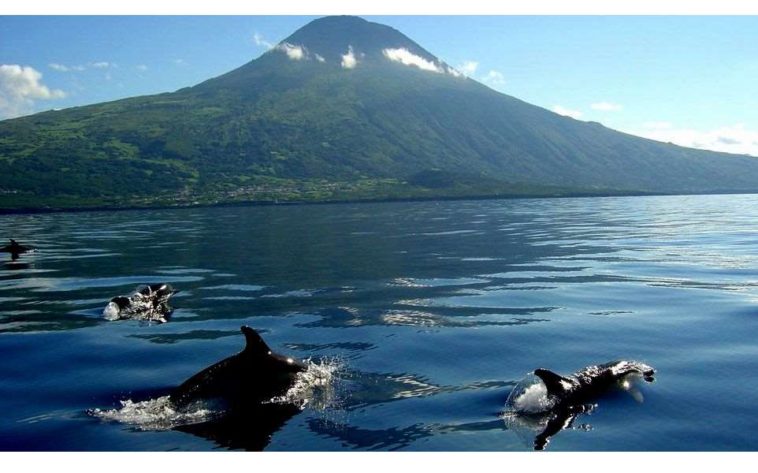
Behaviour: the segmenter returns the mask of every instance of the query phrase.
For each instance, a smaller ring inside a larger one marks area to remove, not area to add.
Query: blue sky
[[[369,20],[395,27],[449,64],[497,90],[551,110],[583,120],[597,121],[615,129],[688,146],[758,155],[758,16],[363,16]],[[317,16],[0,16],[0,118],[139,95],[171,91],[194,84],[233,69],[265,52],[268,44],[278,42]]]

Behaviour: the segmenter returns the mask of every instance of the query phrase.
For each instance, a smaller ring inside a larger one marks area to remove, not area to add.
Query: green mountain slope
[[[245,200],[314,200],[465,196],[643,192],[670,193],[701,192],[758,192],[758,159],[689,149],[619,133],[597,124],[575,121],[494,91],[473,80],[464,77],[396,30],[354,17],[326,17],[306,25],[263,56],[227,74],[179,91],[57,111],[0,122],[0,207],[56,205],[137,205]]]

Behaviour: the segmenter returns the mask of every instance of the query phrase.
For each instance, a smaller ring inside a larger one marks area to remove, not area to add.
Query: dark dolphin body
[[[543,450],[549,442],[551,437],[565,429],[571,428],[579,415],[593,412],[596,406],[590,403],[615,386],[621,386],[631,376],[638,376],[649,382],[654,381],[655,369],[645,364],[634,361],[618,360],[599,365],[590,366],[569,376],[562,376],[546,369],[539,368],[533,372],[544,384],[547,390],[548,402],[544,406],[548,406],[546,412],[525,414],[520,423],[536,425],[540,430],[534,438],[534,450]]]
[[[625,378],[630,375],[641,375],[648,383],[654,380],[655,369],[645,364],[633,361],[618,360],[600,365],[590,366],[568,377],[564,377],[553,372],[542,368],[535,370],[534,374],[542,380],[546,387],[548,395],[555,403],[553,409],[565,405],[569,406],[581,404],[591,401]]]
[[[170,399],[177,407],[184,407],[196,401],[211,401],[222,400],[227,407],[242,407],[266,402],[275,397],[285,394],[294,381],[297,374],[305,369],[304,365],[294,359],[274,353],[256,331],[247,326],[242,326],[241,331],[245,335],[246,345],[241,352],[225,359],[203,370],[191,377],[171,392]]]
[[[168,303],[171,296],[178,292],[170,284],[152,284],[138,287],[136,291],[128,296],[119,296],[112,298],[103,311],[103,315],[107,320],[134,319],[162,322],[166,322],[168,317],[172,313],[172,309]]]
[[[178,409],[185,409],[198,403],[212,406],[217,409],[223,409],[224,415],[210,421],[197,424],[180,426],[175,429],[210,439],[227,448],[251,450],[262,450],[269,442],[272,435],[289,419],[300,411],[300,407],[290,403],[268,402],[275,398],[284,395],[293,384],[298,374],[306,369],[303,364],[291,358],[274,353],[254,329],[242,325],[241,330],[245,336],[246,346],[241,352],[216,363],[191,377],[171,392],[169,398]]]
[[[10,243],[0,248],[0,252],[10,253],[12,260],[18,259],[19,255],[27,252],[32,250],[34,247],[18,244],[14,239],[10,239]]]

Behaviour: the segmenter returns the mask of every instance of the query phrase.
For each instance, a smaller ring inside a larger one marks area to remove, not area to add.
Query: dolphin
[[[285,394],[295,381],[296,375],[306,369],[302,363],[292,358],[274,353],[257,332],[248,326],[242,326],[241,330],[245,337],[246,343],[245,348],[239,353],[220,361],[192,376],[171,392],[169,396],[171,402],[178,408],[184,408],[196,402],[213,403],[220,403],[224,408],[232,410],[249,410],[257,407]]]
[[[303,406],[296,397],[292,400],[288,397],[290,388],[298,388],[302,377],[298,374],[307,371],[307,367],[295,359],[274,353],[255,330],[247,326],[242,326],[241,330],[245,337],[245,348],[238,353],[215,363],[190,377],[176,387],[149,393],[150,399],[134,403],[133,407],[104,411],[93,409],[90,413],[101,418],[146,425],[157,424],[159,429],[166,427],[208,439],[225,448],[251,450],[264,450],[274,435],[288,420],[302,411]]]
[[[162,322],[166,322],[172,310],[168,303],[169,298],[177,292],[170,284],[152,284],[138,287],[130,296],[119,296],[112,298],[103,311],[103,316],[108,320],[131,319],[129,318]]]
[[[623,382],[626,377],[633,375],[638,375],[648,382],[654,381],[655,370],[651,366],[635,361],[618,360],[603,364],[590,366],[567,377],[562,376],[546,369],[541,368],[534,370],[534,375],[541,379],[547,389],[547,394],[551,402],[553,410],[562,406],[579,405],[590,401],[609,389],[613,386]]]
[[[26,252],[33,250],[33,247],[19,244],[14,239],[10,239],[10,243],[0,248],[0,252],[10,253],[12,260],[18,259],[19,255]]]
[[[628,382],[630,377],[640,377],[649,383],[654,381],[655,369],[646,364],[635,361],[618,360],[602,364],[589,366],[569,376],[563,376],[543,368],[536,369],[533,373],[545,387],[540,390],[539,382],[515,388],[510,395],[506,404],[512,410],[504,419],[508,427],[520,435],[528,431],[534,432],[533,446],[534,450],[544,450],[552,437],[563,430],[571,428],[589,429],[588,425],[574,426],[575,421],[581,414],[591,414],[597,406],[590,403],[615,386],[627,389],[638,402],[642,402],[642,394]]]
[[[194,375],[172,390],[168,397],[177,410],[191,409],[195,407],[221,409],[223,413],[206,422],[176,426],[177,430],[209,439],[223,447],[253,451],[264,450],[276,432],[291,418],[301,411],[301,406],[288,402],[269,402],[284,395],[295,383],[298,373],[306,370],[304,364],[292,358],[274,353],[257,332],[248,326],[242,326],[241,330],[245,337],[246,345],[242,351],[218,362]]]

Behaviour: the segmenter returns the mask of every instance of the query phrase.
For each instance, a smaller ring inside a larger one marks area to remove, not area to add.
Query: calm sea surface
[[[541,366],[567,375],[586,366],[616,359],[640,360],[657,368],[656,382],[639,386],[644,401],[618,389],[598,399],[596,408],[550,439],[550,451],[758,450],[758,196],[735,195],[426,202],[186,209],[0,216],[0,236],[35,245],[38,250],[11,263],[8,253],[0,256],[0,450],[210,450],[214,449],[319,450],[530,451],[535,431],[503,421],[502,413],[508,393],[525,374]],[[183,425],[153,403],[193,374],[243,348],[240,325],[256,327],[274,350],[330,368],[329,386],[314,387],[306,407],[271,424],[201,429]],[[103,320],[102,310],[111,297],[129,293],[140,283],[168,282],[181,291],[171,300],[175,311],[167,324]]]

